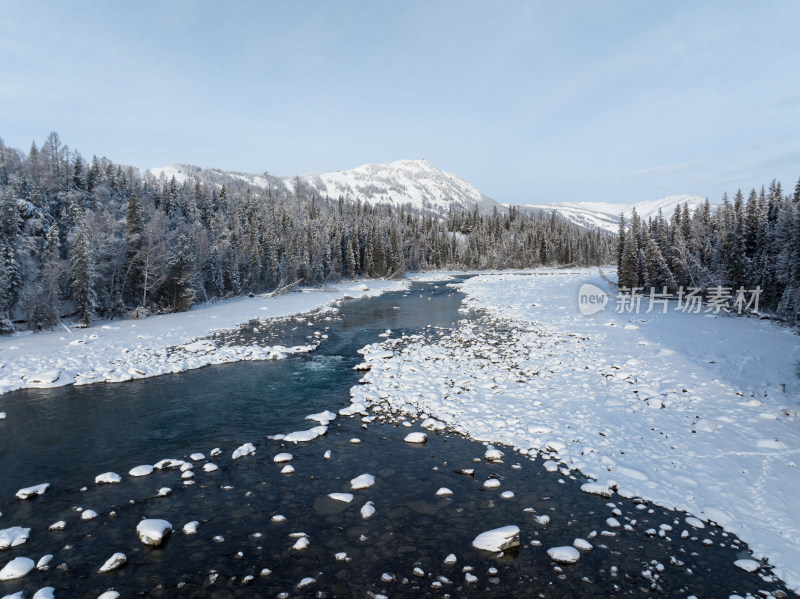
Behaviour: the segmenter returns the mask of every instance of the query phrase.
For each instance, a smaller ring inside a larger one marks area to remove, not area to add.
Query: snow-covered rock
[[[29,537],[31,529],[22,527],[16,526],[0,530],[0,550],[4,550],[21,545],[27,541]]]
[[[754,560],[750,559],[741,559],[735,561],[734,564],[737,567],[749,573],[756,572],[761,567],[760,563]]]
[[[588,482],[581,485],[581,491],[585,492],[585,493],[598,495],[605,498],[609,498],[613,496],[613,491],[606,485],[600,483],[594,482]]]
[[[404,439],[405,443],[420,444],[427,442],[427,434],[420,432],[412,432],[407,435]]]
[[[502,551],[514,547],[519,546],[520,542],[519,538],[520,530],[518,526],[514,525],[507,526],[487,531],[482,533],[475,538],[472,543],[473,547],[480,550],[495,552]]]
[[[23,500],[28,499],[41,495],[49,488],[50,484],[48,483],[44,483],[21,489],[16,493],[16,497]]]
[[[30,558],[24,557],[16,557],[4,566],[0,572],[0,581],[14,580],[25,576],[35,567],[35,563]]]
[[[319,413],[313,414],[306,416],[306,419],[318,422],[322,425],[327,425],[336,418],[336,414],[328,410]]]
[[[102,484],[116,484],[120,483],[122,479],[121,476],[113,472],[106,472],[95,477],[95,483],[99,485]]]
[[[291,461],[293,459],[293,455],[290,453],[278,453],[273,459],[274,463],[283,463]]]
[[[547,552],[548,557],[557,563],[570,564],[577,562],[580,558],[580,553],[578,549],[572,546],[561,546],[548,549]]]
[[[183,526],[182,531],[187,535],[191,535],[196,534],[200,523],[197,521],[190,521]]]
[[[133,468],[129,471],[129,475],[133,477],[139,477],[146,476],[152,473],[155,468],[151,465],[141,465]]]
[[[309,442],[327,433],[328,427],[321,425],[304,431],[298,431],[287,434],[283,438],[284,441],[294,443]]]
[[[36,565],[37,570],[42,571],[47,571],[54,557],[52,554],[46,554],[39,559]]]
[[[484,457],[487,461],[494,462],[502,460],[504,456],[503,452],[493,447],[487,449]]]
[[[236,449],[233,453],[231,459],[235,460],[245,456],[255,454],[256,449],[252,443],[245,443]]]
[[[127,563],[127,558],[125,554],[120,552],[115,553],[99,568],[98,573],[104,573],[116,569]]]
[[[168,521],[161,519],[146,519],[139,522],[136,528],[137,535],[143,544],[153,546],[160,546],[166,539],[172,530],[172,526]]]

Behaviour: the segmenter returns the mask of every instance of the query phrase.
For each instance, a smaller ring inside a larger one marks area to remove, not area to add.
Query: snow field
[[[587,318],[577,311],[577,289],[585,282],[605,286],[595,269],[477,276],[459,285],[466,294],[465,307],[486,314],[480,323],[466,321],[456,330],[438,337],[408,336],[364,348],[365,363],[373,352],[381,357],[352,391],[352,405],[345,413],[367,412],[370,406],[414,418],[432,418],[477,440],[504,444],[532,457],[541,455],[549,472],[579,472],[592,480],[583,491],[608,496],[615,492],[626,497],[638,497],[693,514],[693,520],[716,523],[746,541],[757,559],[767,558],[778,576],[800,591],[800,519],[794,507],[800,493],[798,407],[800,388],[794,369],[799,347],[796,335],[773,324],[754,319],[715,317],[711,314],[656,313],[616,314],[612,301],[605,312]]]

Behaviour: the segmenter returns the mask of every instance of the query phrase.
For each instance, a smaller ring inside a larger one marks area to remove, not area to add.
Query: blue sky
[[[635,202],[680,193],[698,193],[717,201],[723,192],[767,184],[774,177],[792,189],[800,174],[800,2],[605,1],[513,2],[52,2],[0,0],[0,136],[6,144],[26,150],[54,129],[72,149],[144,168],[176,162],[282,175],[351,168],[366,163],[419,157],[476,185],[484,193],[502,202],[587,201]]]

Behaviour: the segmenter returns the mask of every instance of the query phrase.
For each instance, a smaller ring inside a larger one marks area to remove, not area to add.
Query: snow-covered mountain
[[[597,228],[615,233],[618,231],[619,215],[624,213],[626,220],[630,218],[634,209],[641,218],[645,220],[651,217],[655,217],[660,209],[664,217],[668,219],[673,215],[677,206],[687,204],[692,213],[705,202],[705,198],[698,195],[674,195],[655,200],[639,202],[633,205],[610,203],[591,202],[527,204],[516,207],[523,210],[532,210],[555,211],[569,221],[585,228]]]
[[[178,164],[150,169],[149,173],[158,178],[162,175],[168,179],[174,176],[178,184],[193,179],[219,183],[226,176],[263,189],[270,185],[283,186],[287,192],[294,193],[298,178],[306,193],[334,199],[342,197],[348,200],[359,200],[373,204],[391,204],[398,207],[409,203],[414,208],[428,210],[440,214],[446,214],[451,206],[472,211],[476,206],[481,214],[491,213],[495,208],[505,212],[504,207],[481,193],[477,188],[458,177],[440,170],[424,160],[402,160],[383,164],[367,164],[354,169],[287,177],[275,177],[210,169]]]
[[[236,182],[261,189],[271,188],[283,193],[294,194],[298,179],[305,195],[335,199],[342,197],[348,200],[377,204],[406,205],[445,216],[451,207],[472,211],[476,206],[481,214],[490,214],[495,208],[504,213],[510,205],[502,205],[481,193],[477,188],[458,177],[440,170],[425,160],[401,160],[382,164],[368,164],[349,170],[293,176],[276,177],[266,174],[254,174],[178,164],[149,169],[149,173],[157,178],[174,178],[179,185],[192,179],[218,185]],[[614,233],[618,231],[619,214],[624,213],[629,220],[634,207],[641,218],[655,217],[660,208],[665,218],[671,218],[677,205],[687,203],[694,212],[706,199],[697,195],[675,195],[655,200],[640,202],[634,205],[596,202],[564,202],[514,205],[518,209],[525,211],[554,211],[570,222],[587,229],[599,229]]]

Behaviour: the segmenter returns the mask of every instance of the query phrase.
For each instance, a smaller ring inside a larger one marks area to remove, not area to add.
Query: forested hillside
[[[780,183],[773,180],[768,189],[751,190],[746,200],[741,190],[737,192],[732,203],[725,194],[720,206],[713,212],[708,201],[691,215],[687,206],[677,210],[669,221],[660,215],[644,223],[635,212],[628,223],[620,219],[617,255],[620,287],[632,288],[641,287],[646,295],[653,286],[659,293],[662,287],[673,293],[680,288],[698,287],[706,297],[709,292],[735,295],[740,288],[749,291],[759,289],[760,309],[775,313],[793,322],[800,321],[800,180],[792,194],[784,194]]]
[[[553,216],[525,216],[513,209],[488,215],[453,209],[445,219],[408,206],[372,205],[313,196],[304,185],[260,188],[232,178],[221,184],[151,176],[95,156],[89,161],[65,145],[54,132],[38,147],[34,142],[27,154],[0,144],[0,330],[7,333],[22,325],[35,330],[52,328],[66,315],[88,325],[93,318],[187,310],[196,302],[240,294],[274,291],[293,284],[318,285],[343,278],[400,276],[404,271],[434,268],[516,268],[559,264],[592,265],[613,261],[614,237],[598,232],[588,232]]]

